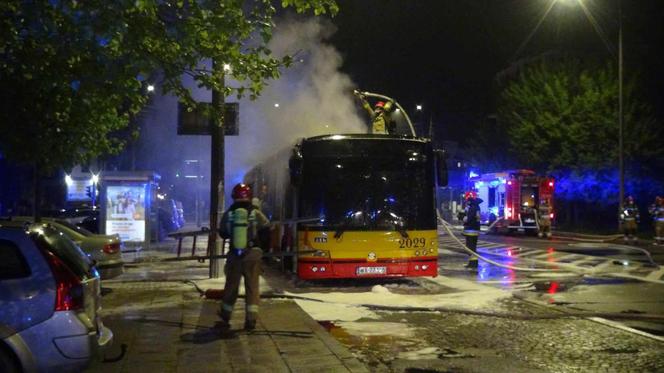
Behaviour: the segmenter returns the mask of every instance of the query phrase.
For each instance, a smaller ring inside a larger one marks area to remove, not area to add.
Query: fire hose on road
[[[528,272],[550,272],[554,269],[518,267],[500,263],[487,258],[475,252],[469,248],[460,240],[456,236],[450,227],[452,225],[439,216],[438,219],[441,222],[443,227],[450,237],[460,245],[462,249],[471,255],[476,257],[479,259],[496,266],[507,269]],[[564,263],[547,263],[545,265],[558,268],[564,268],[572,272],[584,275],[593,273],[595,272]]]
[[[503,268],[517,271],[532,272],[550,272],[559,268],[564,269],[570,272],[582,275],[595,275],[599,273],[598,271],[579,267],[571,264],[556,262],[537,262],[543,265],[556,268],[551,269],[545,268],[536,268],[518,267],[500,263],[487,258],[473,251],[469,248],[460,240],[456,236],[451,229],[451,224],[450,224],[439,216],[437,218],[445,230],[455,242],[457,242],[463,250],[479,259],[496,266]],[[653,261],[652,257],[648,251],[644,249],[624,245],[620,245],[622,249],[630,249],[645,254],[651,264],[657,268],[660,267]],[[524,258],[526,261],[528,258]]]

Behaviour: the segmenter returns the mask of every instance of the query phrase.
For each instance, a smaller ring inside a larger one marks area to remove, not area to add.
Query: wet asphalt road
[[[319,319],[320,324],[374,372],[664,372],[664,285],[660,268],[653,267],[642,253],[636,250],[563,240],[544,241],[529,237],[480,236],[480,253],[502,264],[523,267],[552,269],[542,272],[528,272],[502,268],[483,262],[477,271],[469,271],[464,266],[468,257],[449,236],[441,235],[439,251],[439,277],[434,279],[358,280],[315,282],[303,282],[275,270],[267,270],[264,276],[272,288],[293,293],[344,293],[348,299],[358,298],[356,294],[370,294],[376,285],[404,297],[400,306],[409,306],[411,296],[443,297],[452,293],[467,295],[469,304],[476,302],[479,293],[467,290],[466,284],[508,294],[479,312],[461,302],[461,307],[428,311],[372,310],[374,317],[342,322]],[[157,279],[190,279],[189,267],[199,267],[198,263],[182,263],[180,273],[150,262],[132,264],[129,274],[141,285],[145,271]],[[122,304],[139,301],[130,293],[117,300]],[[160,290],[153,300],[162,304],[167,294]],[[662,263],[662,251],[653,251],[654,261]],[[116,317],[132,318],[131,312],[123,312]],[[126,328],[128,339],[136,331],[132,328]],[[578,314],[591,311],[595,317]],[[653,314],[660,319],[643,319]],[[116,328],[120,338],[124,328]],[[191,297],[199,297],[192,290]],[[125,294],[119,290],[116,296]]]
[[[500,263],[519,267],[552,269],[544,272],[527,272],[501,268],[481,261],[478,271],[469,271],[464,266],[468,257],[449,236],[442,235],[440,240],[439,273],[444,276],[511,291],[512,297],[499,301],[492,310],[496,316],[459,312],[377,312],[379,319],[360,320],[355,324],[367,323],[355,331],[329,322],[325,324],[333,335],[348,347],[375,372],[664,372],[664,273],[640,251],[611,244],[570,240],[541,240],[531,237],[481,236],[479,247],[480,253]],[[411,281],[414,293],[427,293],[428,278]],[[370,287],[373,283],[355,285],[339,283],[340,289],[359,291]],[[656,249],[652,258],[662,264],[662,252]],[[316,285],[299,286],[301,291],[316,291]],[[597,317],[577,316],[583,312],[588,312]],[[382,285],[395,286],[388,281]],[[403,280],[396,285],[403,287]]]

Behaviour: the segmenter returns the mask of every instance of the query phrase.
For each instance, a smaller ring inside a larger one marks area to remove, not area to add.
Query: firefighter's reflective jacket
[[[621,222],[625,223],[629,223],[633,222],[638,223],[640,220],[639,210],[635,204],[626,204],[620,214],[620,218]]]
[[[546,224],[550,224],[550,220],[551,220],[550,216],[551,212],[551,208],[546,204],[541,204],[538,208],[538,218],[540,222],[540,224],[542,223]]]
[[[388,101],[381,110],[376,110],[372,109],[368,102],[362,98],[362,105],[370,117],[372,124],[371,132],[374,134],[388,134],[392,131],[393,133],[393,124],[390,117],[390,113],[392,106],[391,101]]]
[[[654,239],[656,244],[664,244],[664,201],[661,197],[657,197],[655,203],[649,207],[649,211],[653,219],[653,223],[655,228],[655,235]]]
[[[478,236],[480,232],[480,209],[479,205],[483,202],[482,199],[474,198],[467,201],[465,212],[463,228],[463,234],[467,236]]]
[[[654,204],[649,207],[649,212],[655,222],[664,222],[664,205],[660,204]]]

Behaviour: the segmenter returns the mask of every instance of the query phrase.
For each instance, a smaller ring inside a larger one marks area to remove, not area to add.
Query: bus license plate
[[[386,267],[382,266],[384,267],[358,267],[356,271],[357,276],[358,275],[371,275],[382,274],[386,274]]]

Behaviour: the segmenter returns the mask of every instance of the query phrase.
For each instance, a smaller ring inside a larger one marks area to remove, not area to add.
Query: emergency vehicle
[[[550,211],[550,218],[553,222],[554,214],[553,196],[554,192],[554,178],[538,175],[533,170],[519,169],[484,174],[470,177],[469,182],[483,201],[480,205],[482,223],[490,225],[490,231],[498,233],[525,232],[536,234],[539,230],[538,217],[538,210],[541,201],[545,200],[548,204]]]

